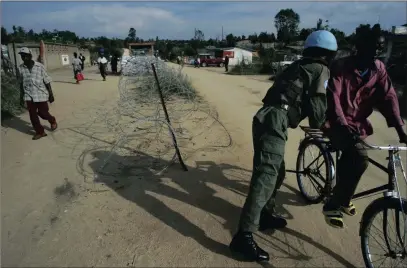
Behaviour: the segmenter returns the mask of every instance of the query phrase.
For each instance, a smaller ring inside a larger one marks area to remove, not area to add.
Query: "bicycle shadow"
[[[249,187],[247,179],[243,181],[241,177],[251,173],[249,171],[229,164],[217,164],[211,161],[196,161],[196,167],[188,167],[188,172],[182,171],[178,166],[169,168],[164,175],[157,175],[145,168],[154,165],[169,165],[166,161],[160,160],[140,152],[132,152],[133,155],[124,157],[110,151],[97,150],[90,152],[94,160],[88,164],[97,175],[95,183],[103,184],[112,189],[122,197],[134,203],[158,219],[184,236],[191,238],[204,247],[214,253],[240,261],[243,260],[230,253],[228,246],[215,240],[206,234],[206,231],[190,221],[183,215],[152,195],[151,193],[170,198],[197,208],[223,220],[222,226],[233,236],[239,220],[241,207],[235,205],[223,198],[219,197],[220,191],[216,191],[211,185],[222,188],[222,192],[226,190],[232,193],[245,196]],[[348,267],[353,267],[350,263],[338,255],[307,236],[287,228],[283,233],[291,235],[318,248],[338,261]],[[276,247],[271,240],[270,246],[274,248],[281,253],[289,256],[283,258],[297,259],[301,261],[309,261],[312,257],[297,253],[294,255],[282,247]],[[100,168],[109,154],[109,163],[101,173]],[[292,193],[287,193],[292,205],[297,205]],[[288,241],[279,241],[287,248],[293,248]],[[274,267],[270,264],[266,264],[262,267]],[[284,192],[279,198],[284,200]],[[171,187],[169,183],[175,186]]]

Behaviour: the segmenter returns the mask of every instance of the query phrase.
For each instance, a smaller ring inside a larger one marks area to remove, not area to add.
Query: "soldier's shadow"
[[[238,192],[245,192],[247,186],[237,181],[227,179],[222,173],[222,169],[228,166],[218,167],[213,163],[205,168],[196,168],[190,167],[188,172],[183,171],[178,167],[171,167],[161,176],[148,171],[149,166],[165,165],[169,164],[142,153],[137,153],[137,156],[128,156],[124,158],[115,154],[109,156],[109,165],[105,166],[102,171],[98,170],[110,153],[105,151],[95,151],[91,153],[95,160],[88,165],[99,175],[96,182],[102,183],[111,188],[124,198],[135,203],[149,213],[184,236],[191,237],[203,246],[213,252],[231,257],[228,246],[214,240],[206,235],[205,231],[187,219],[180,213],[174,210],[148,192],[150,192],[175,199],[208,212],[225,220],[223,227],[231,232],[236,228],[240,211],[240,208],[217,196],[215,190],[209,187],[208,183],[212,183],[232,189]],[[181,190],[172,187],[162,181],[163,177],[170,178],[171,183],[175,183]]]
[[[218,196],[216,191],[209,185],[215,185],[231,191],[242,196],[242,201],[248,192],[250,171],[227,164],[217,164],[211,161],[196,161],[196,167],[188,167],[188,172],[182,171],[178,164],[168,169],[164,175],[156,175],[148,170],[149,166],[169,165],[164,161],[158,160],[148,155],[139,152],[135,155],[124,157],[113,153],[109,158],[108,164],[101,171],[100,169],[110,152],[104,151],[93,151],[92,155],[94,160],[89,164],[93,171],[98,174],[97,183],[102,183],[114,190],[122,197],[133,202],[167,225],[185,236],[193,238],[201,245],[215,253],[220,254],[236,259],[229,251],[228,246],[213,239],[206,235],[205,231],[190,221],[180,213],[174,210],[157,198],[150,194],[151,192],[174,199],[198,208],[224,220],[223,226],[232,235],[236,230],[239,219],[241,208]],[[171,185],[175,183],[177,187],[172,187],[163,182],[162,178],[169,178]],[[289,193],[284,193],[279,197],[284,204],[285,196]]]

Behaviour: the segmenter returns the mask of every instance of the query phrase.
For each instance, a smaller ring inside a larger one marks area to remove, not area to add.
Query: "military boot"
[[[287,221],[283,218],[273,213],[271,213],[263,209],[261,213],[259,225],[259,231],[264,231],[270,229],[281,229],[287,226]]]
[[[265,261],[269,261],[269,254],[258,246],[256,242],[254,241],[252,233],[248,232],[241,232],[239,231],[233,238],[231,243],[229,247],[232,252],[237,253],[243,256],[249,261],[255,261],[260,262]]]

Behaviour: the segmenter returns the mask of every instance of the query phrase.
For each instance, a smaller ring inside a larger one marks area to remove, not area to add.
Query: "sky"
[[[82,37],[94,37],[103,35],[109,37],[125,38],[130,27],[134,27],[137,31],[137,36],[144,39],[159,37],[161,39],[191,39],[194,35],[194,28],[202,30],[206,39],[221,37],[223,25],[224,36],[230,33],[237,35],[247,35],[264,31],[275,33],[274,17],[280,9],[291,8],[300,15],[300,28],[315,27],[318,17],[329,21],[330,27],[339,29],[348,34],[352,33],[359,24],[364,23],[376,24],[379,20],[383,29],[389,29],[394,25],[398,26],[406,23],[407,7],[406,2],[311,2],[307,1],[289,2],[257,2],[253,1],[241,2],[153,2],[122,2],[118,1],[102,2],[93,1],[73,2],[62,1],[44,2],[9,2],[1,1],[1,23],[7,30],[11,31],[12,25],[21,26],[28,30],[40,31],[46,29],[70,30]]]

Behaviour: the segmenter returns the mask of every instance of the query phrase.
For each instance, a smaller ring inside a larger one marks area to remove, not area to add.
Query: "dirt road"
[[[269,86],[269,82],[186,67],[183,71],[189,76],[202,96],[218,110],[220,120],[226,129],[219,126],[209,129],[197,139],[190,142],[191,146],[202,143],[226,141],[230,135],[233,143],[220,146],[206,146],[208,149],[189,155],[186,162],[189,168],[188,172],[181,171],[178,165],[172,166],[164,175],[141,178],[130,177],[121,172],[114,180],[127,180],[123,187],[117,187],[112,183],[98,184],[78,173],[78,159],[95,139],[87,137],[92,125],[92,133],[96,133],[100,123],[92,124],[101,114],[109,113],[109,108],[116,102],[118,94],[117,88],[118,78],[109,76],[107,82],[102,82],[100,76],[93,71],[85,76],[90,79],[79,86],[72,84],[71,73],[64,71],[53,74],[56,102],[50,109],[59,121],[59,129],[46,138],[33,142],[28,134],[31,129],[27,114],[8,123],[9,127],[2,129],[2,266],[82,266],[124,267],[128,266],[261,267],[257,264],[238,262],[231,257],[227,247],[236,228],[241,207],[248,189],[252,157],[251,131],[251,118],[261,105],[261,99]],[[256,240],[273,256],[269,267],[344,267],[363,266],[357,229],[361,213],[353,218],[346,217],[347,229],[335,230],[326,225],[321,214],[321,205],[305,206],[298,194],[295,177],[289,174],[279,196],[280,211],[289,221],[288,229],[271,234],[256,234]],[[375,135],[369,140],[383,145],[397,141],[395,133],[387,129],[383,118],[375,113],[371,119],[375,127]],[[288,168],[294,168],[298,144],[302,134],[298,129],[289,132],[286,160]],[[382,174],[370,167],[359,189],[379,184],[385,180]],[[101,165],[109,151],[101,149],[86,162],[87,169],[91,171]],[[354,202],[361,212],[371,198]],[[386,154],[372,152],[382,163]],[[126,161],[137,163],[141,159],[128,157]],[[114,139],[107,133],[103,133],[106,140]]]

